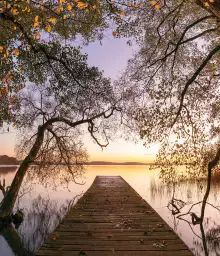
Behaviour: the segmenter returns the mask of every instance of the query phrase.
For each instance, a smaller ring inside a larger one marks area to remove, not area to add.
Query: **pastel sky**
[[[88,54],[88,64],[97,66],[104,71],[105,76],[110,77],[116,79],[126,66],[127,60],[132,57],[133,48],[127,45],[126,40],[120,39],[115,39],[112,35],[108,35],[102,42],[101,46],[99,42],[92,43],[82,51]],[[148,149],[143,146],[141,141],[137,145],[131,142],[127,142],[122,139],[114,142],[111,142],[109,146],[102,151],[100,147],[94,143],[87,135],[84,141],[87,149],[90,155],[90,160],[93,161],[97,160],[104,161],[110,161],[121,162],[128,161],[151,162],[154,158],[157,152],[158,148],[155,144]],[[6,133],[0,134],[0,155],[5,154],[11,156],[15,155],[14,151],[14,147],[16,138],[16,132]]]

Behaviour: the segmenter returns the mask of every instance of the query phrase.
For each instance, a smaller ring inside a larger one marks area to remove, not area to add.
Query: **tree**
[[[172,134],[172,141],[179,142],[178,137],[192,143],[209,143],[210,139],[205,136],[211,132],[216,132],[217,127],[209,123],[215,121],[218,109],[219,55],[220,47],[218,43],[219,35],[219,21],[192,2],[176,1],[162,8],[160,13],[153,10],[147,14],[146,9],[138,10],[137,18],[131,23],[127,31],[132,30],[137,24],[141,31],[138,38],[140,45],[140,49],[133,59],[130,60],[122,82],[123,84],[127,83],[132,88],[136,88],[136,107],[133,113],[137,121],[137,125],[140,131],[141,138],[145,138],[147,143],[158,141],[168,142],[167,137]],[[140,96],[144,96],[144,101],[140,101]],[[204,122],[209,126],[204,128]],[[191,14],[198,10],[194,16]],[[219,134],[213,134],[212,138]],[[178,147],[183,144],[179,143]],[[134,103],[132,100],[132,107]]]
[[[177,182],[184,175],[190,175],[197,178],[205,175],[207,179],[207,188],[202,205],[198,224],[202,227],[206,205],[210,189],[212,171],[219,168],[219,149],[220,145],[219,136],[219,77],[220,52],[219,37],[219,18],[216,11],[219,7],[219,1],[207,1],[209,5],[205,5],[205,1],[166,1],[165,5],[158,11],[152,8],[137,10],[136,17],[127,27],[123,27],[123,33],[132,33],[138,26],[136,37],[140,48],[133,59],[129,60],[128,67],[120,83],[127,84],[133,90],[136,96],[127,107],[130,112],[130,118],[136,121],[136,127],[139,131],[141,139],[147,144],[158,142],[161,146],[156,161],[156,167],[161,167],[161,175],[166,182]],[[181,163],[186,165],[186,172],[180,174],[178,170]],[[205,255],[208,255],[208,251],[205,247]]]
[[[91,0],[85,1],[76,0],[72,1],[61,0],[57,1],[40,0],[34,1],[30,0],[24,1],[19,0],[17,1],[0,1],[0,61],[1,65],[0,80],[0,125],[2,126],[4,121],[10,123],[15,122],[13,113],[19,109],[19,102],[17,99],[16,94],[30,82],[36,82],[36,78],[38,84],[42,82],[42,77],[36,74],[41,68],[42,61],[53,62],[58,60],[51,56],[50,50],[52,42],[58,41],[63,45],[67,45],[73,43],[76,38],[82,39],[82,45],[92,41],[97,40],[101,41],[107,28],[114,26],[123,22],[123,11],[117,4],[110,1]],[[17,110],[14,109],[14,102],[17,102]]]
[[[101,72],[95,67],[89,68],[86,63],[86,56],[81,55],[78,49],[73,47],[65,40],[73,40],[78,36],[83,37],[86,42],[97,39],[101,40],[105,29],[109,26],[111,20],[116,24],[122,24],[124,13],[119,4],[108,1],[98,2],[90,1],[86,2],[76,1],[72,3],[61,0],[59,2],[41,1],[18,1],[14,3],[2,2],[0,9],[0,19],[1,29],[6,32],[1,39],[0,53],[2,68],[0,75],[1,79],[1,125],[6,121],[13,124],[18,129],[25,129],[25,133],[31,137],[24,139],[22,150],[27,153],[13,181],[0,206],[0,216],[6,216],[11,214],[23,179],[31,163],[36,162],[48,167],[52,162],[58,164],[67,164],[67,172],[74,180],[83,169],[82,165],[87,159],[87,155],[80,141],[75,138],[80,135],[81,131],[78,127],[87,124],[89,133],[98,145],[104,148],[108,143],[108,133],[110,125],[106,126],[104,121],[113,115],[115,111],[121,110],[119,103],[120,97],[114,92],[109,79],[104,78]],[[36,90],[41,89],[35,96],[25,95],[19,91],[28,84]],[[102,145],[96,134],[101,131],[107,143]],[[38,120],[41,116],[42,121],[39,126]],[[58,177],[60,168],[56,168]],[[36,100],[36,95],[43,98]],[[32,133],[36,127],[37,133]],[[37,174],[41,175],[40,168]],[[64,180],[69,181],[70,176]],[[74,161],[76,165],[71,165]]]
[[[39,176],[46,178],[49,174],[61,179],[61,182],[78,181],[74,180],[80,175],[83,170],[83,164],[87,162],[88,156],[81,142],[81,135],[84,133],[85,125],[93,139],[100,147],[104,147],[108,145],[109,131],[111,124],[106,122],[116,111],[120,111],[120,100],[113,90],[112,86],[109,79],[103,77],[102,73],[96,67],[88,67],[85,55],[80,54],[79,49],[68,46],[62,48],[58,47],[58,43],[54,43],[45,59],[41,58],[42,64],[40,66],[39,73],[46,82],[42,85],[30,85],[32,93],[19,92],[20,111],[15,116],[17,129],[24,130],[25,137],[23,147],[20,146],[20,151],[24,159],[19,168],[10,187],[3,200],[0,207],[0,216],[7,216],[11,214],[21,185],[25,175],[30,165],[34,163],[39,163],[39,168],[34,172]],[[104,136],[105,143],[100,143],[100,135]],[[66,175],[63,174],[63,167],[58,167],[64,164],[66,169]],[[32,68],[28,68],[28,73]]]

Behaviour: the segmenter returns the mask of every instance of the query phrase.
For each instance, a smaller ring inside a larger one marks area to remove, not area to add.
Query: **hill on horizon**
[[[18,165],[19,163],[19,161],[14,157],[10,157],[6,155],[0,155],[0,165]]]
[[[91,161],[85,164],[88,165],[148,165],[152,163],[131,162],[117,162],[101,161]],[[0,155],[0,165],[19,165],[21,161],[22,160],[18,160],[14,157],[10,157],[6,155]]]

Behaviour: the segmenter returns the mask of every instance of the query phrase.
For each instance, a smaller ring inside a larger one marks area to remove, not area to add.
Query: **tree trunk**
[[[25,248],[23,243],[20,237],[16,231],[11,224],[8,228],[4,229],[1,231],[1,235],[4,237],[7,242],[9,246],[15,254],[15,255],[20,256],[33,256],[33,253],[30,252]]]
[[[220,0],[214,0],[214,2],[212,3],[206,0],[196,0],[196,4],[200,5],[202,8],[206,9],[206,10],[217,18],[220,19]],[[209,6],[207,6],[206,7],[205,2],[208,2],[209,4]]]
[[[36,140],[28,155],[22,162],[13,180],[9,190],[8,191],[2,201],[0,207],[0,217],[11,215],[17,198],[18,194],[20,188],[25,175],[30,165],[34,160],[38,153],[41,146],[43,142],[44,137],[44,133],[45,127],[43,126],[39,126]]]

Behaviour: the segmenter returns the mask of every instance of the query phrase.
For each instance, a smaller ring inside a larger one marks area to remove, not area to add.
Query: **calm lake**
[[[56,191],[48,181],[47,186],[43,186],[38,182],[33,180],[31,185],[29,183],[24,183],[16,207],[24,210],[25,214],[24,222],[20,226],[17,231],[24,243],[26,248],[34,252],[43,242],[43,241],[53,230],[67,210],[68,206],[74,197],[79,196],[89,188],[97,175],[119,175],[123,178],[147,201],[182,239],[188,246],[192,250],[195,255],[203,255],[201,235],[199,225],[194,226],[190,226],[186,221],[175,218],[167,206],[173,195],[173,188],[163,184],[159,178],[159,170],[149,170],[149,166],[88,166],[85,174],[82,179],[83,185],[69,184],[68,188],[64,186],[57,186]],[[220,199],[219,195],[220,189],[220,183],[215,183],[212,187],[208,202],[217,208],[215,208],[210,205],[206,205],[206,218],[204,222],[204,228],[208,239],[207,243],[210,251],[210,255],[220,255],[220,211],[217,209],[220,205]],[[203,199],[206,184],[202,182],[198,184],[193,182],[183,181],[175,187],[175,198],[183,201],[187,204],[181,209],[181,213],[186,213],[193,204],[199,202]],[[0,256],[9,256],[16,255],[13,251],[12,244],[5,237],[0,235]],[[10,184],[15,173],[16,169],[5,167],[3,172],[0,170],[1,180],[5,178],[6,184]],[[201,203],[193,207],[193,212],[199,215]],[[191,221],[190,216],[186,215],[185,219]],[[1,200],[3,195],[0,195]]]

